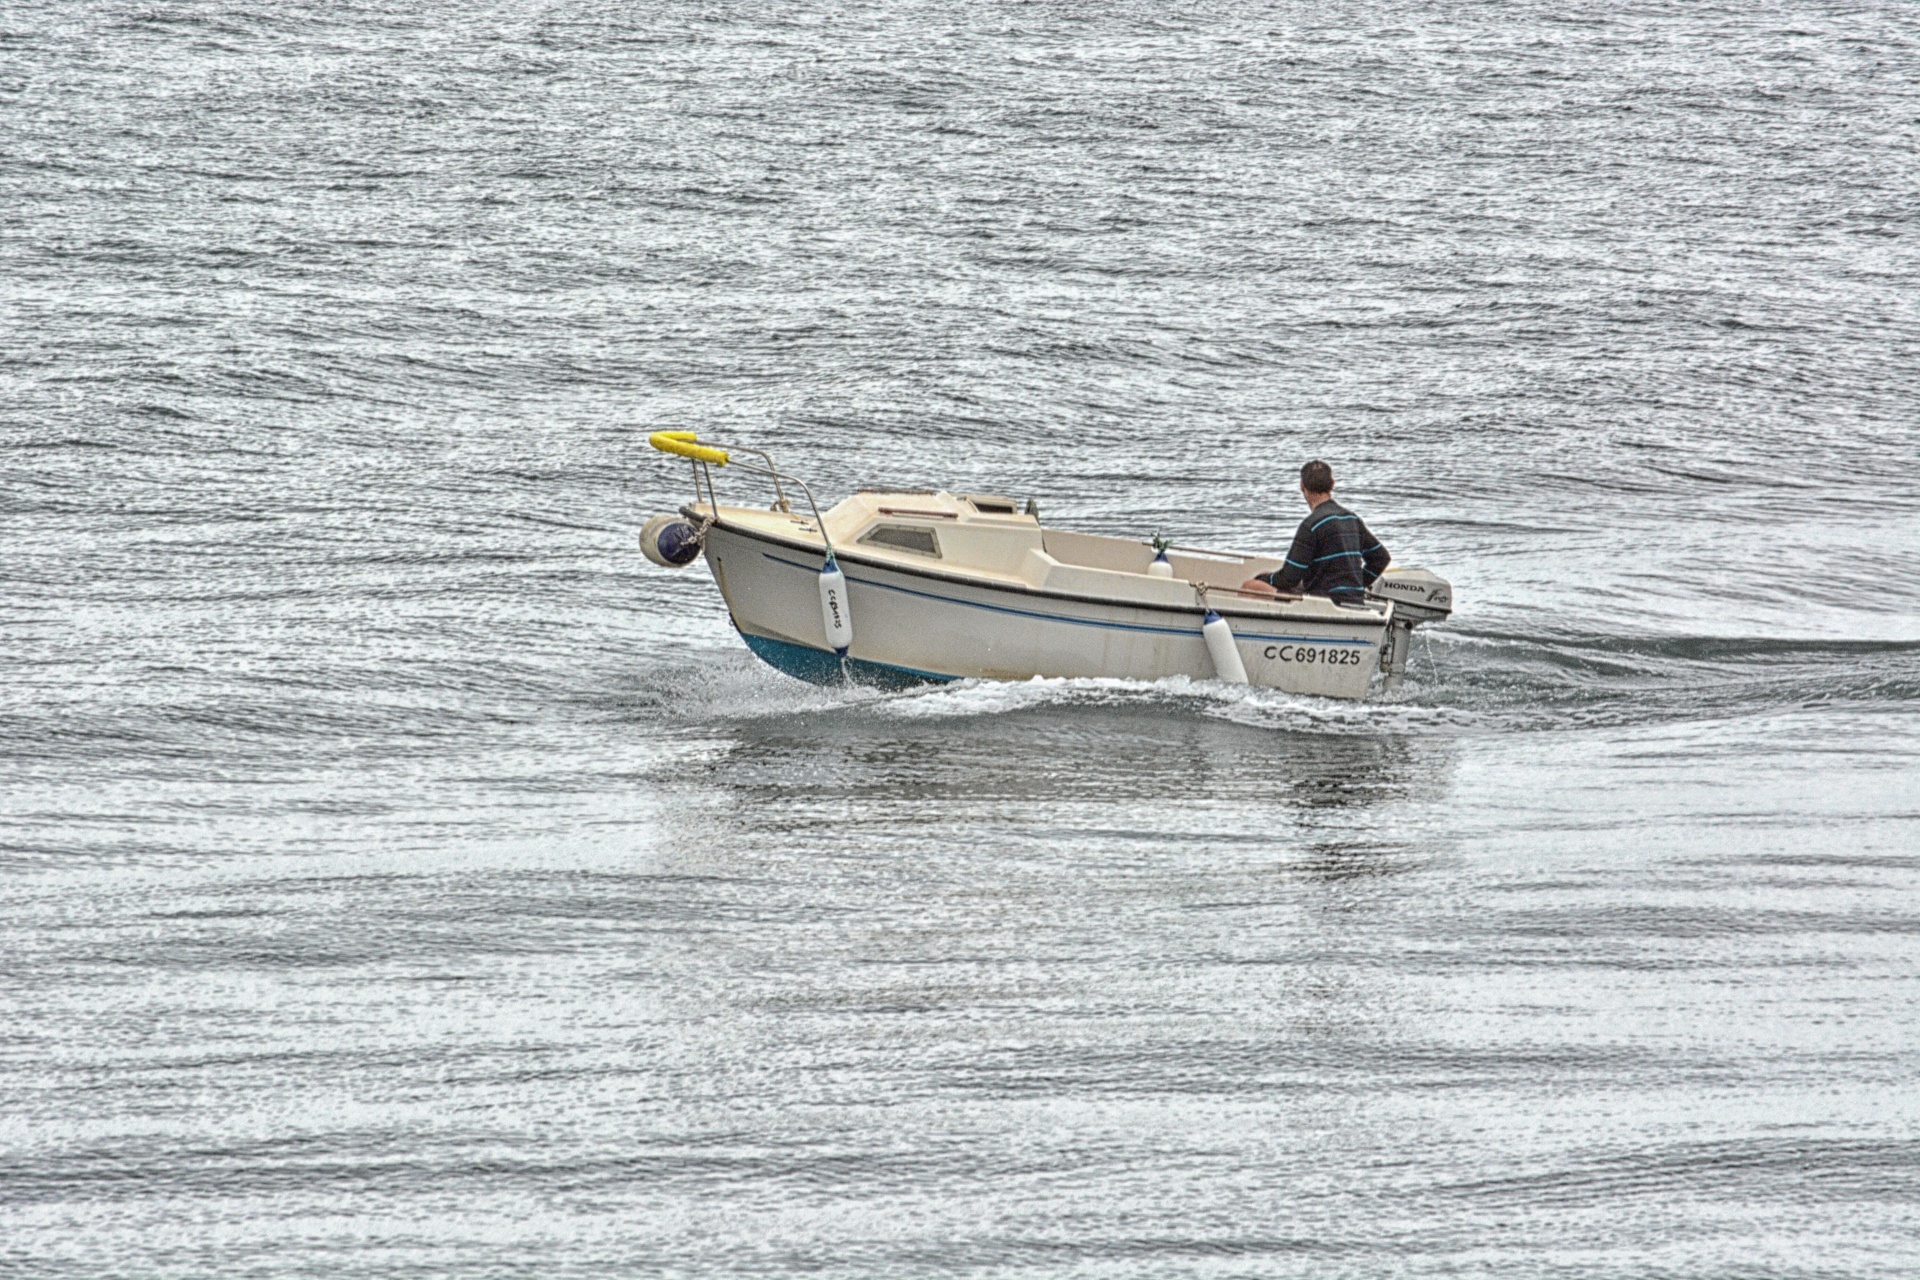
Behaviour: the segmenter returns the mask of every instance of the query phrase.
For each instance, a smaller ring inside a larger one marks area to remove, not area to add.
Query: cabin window
[[[936,535],[933,529],[884,524],[875,527],[860,537],[859,542],[935,557],[941,557]]]
[[[1003,514],[1010,515],[1015,514],[1016,509],[1012,502],[981,498],[969,499],[976,511],[985,514]]]

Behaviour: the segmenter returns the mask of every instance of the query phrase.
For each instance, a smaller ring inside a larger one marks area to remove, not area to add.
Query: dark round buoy
[[[690,522],[678,516],[658,515],[648,520],[640,533],[640,547],[649,560],[663,567],[683,567],[698,557],[701,551],[700,533]]]

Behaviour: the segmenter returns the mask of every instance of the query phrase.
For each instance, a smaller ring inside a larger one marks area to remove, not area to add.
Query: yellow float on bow
[[[725,450],[697,444],[697,433],[689,431],[663,431],[653,433],[648,437],[651,446],[664,452],[715,465],[724,466],[729,463],[729,454]]]

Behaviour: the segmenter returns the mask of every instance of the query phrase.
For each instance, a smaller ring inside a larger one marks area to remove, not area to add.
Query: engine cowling
[[[1445,620],[1452,611],[1451,585],[1448,581],[1425,569],[1390,567],[1371,586],[1370,593],[1377,597],[1394,601],[1395,616],[1415,624]]]

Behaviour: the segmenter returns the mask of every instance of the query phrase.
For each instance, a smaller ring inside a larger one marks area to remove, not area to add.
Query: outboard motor
[[[1426,569],[1390,567],[1368,590],[1374,598],[1393,601],[1394,606],[1393,621],[1389,629],[1388,647],[1380,658],[1387,689],[1396,687],[1404,674],[1413,628],[1423,623],[1444,621],[1452,611],[1451,584]]]
[[[663,567],[683,567],[697,558],[702,550],[701,533],[691,522],[680,516],[661,514],[648,519],[639,535],[640,548],[650,561]]]

